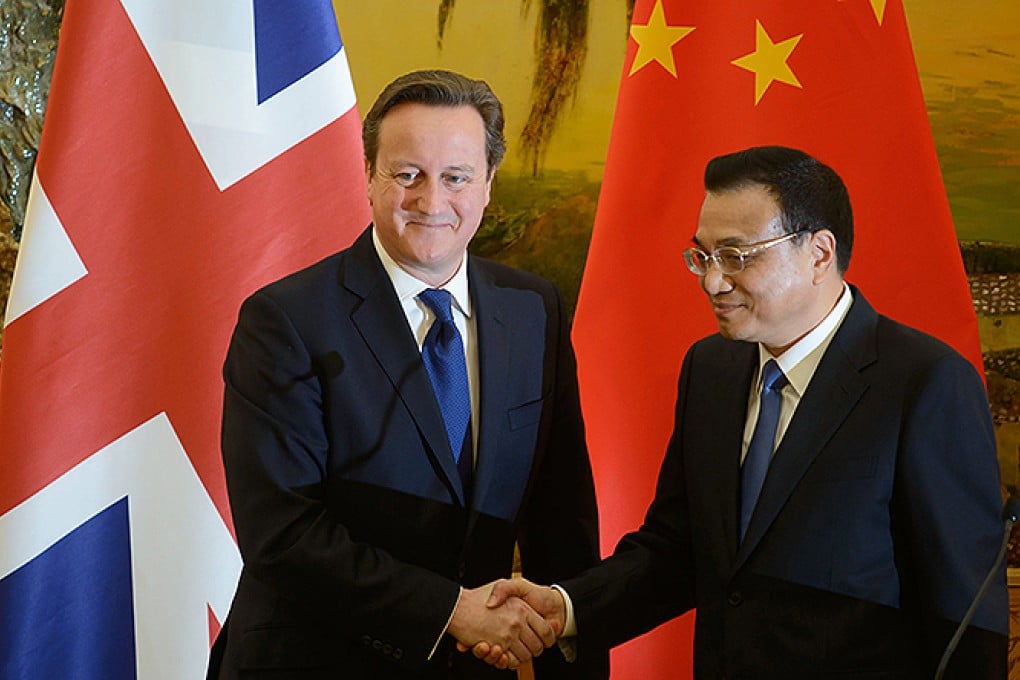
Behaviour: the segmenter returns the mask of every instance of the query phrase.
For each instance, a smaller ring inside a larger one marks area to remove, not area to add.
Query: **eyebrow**
[[[454,165],[443,168],[442,172],[452,172],[473,173],[476,171],[474,166],[471,164],[464,164],[462,165]]]
[[[716,248],[721,247],[743,246],[747,244],[748,242],[738,237],[730,237],[722,239],[716,243]],[[705,245],[700,242],[698,238],[695,236],[691,238],[692,243],[703,250],[705,249]]]
[[[439,172],[475,172],[475,167],[469,163],[463,164],[455,164],[441,168]],[[391,163],[391,167],[412,167],[423,171],[426,169],[419,163],[404,159],[396,159]]]
[[[751,242],[744,239],[740,237],[730,237],[722,239],[717,243],[717,247],[736,246],[742,246],[746,245]]]

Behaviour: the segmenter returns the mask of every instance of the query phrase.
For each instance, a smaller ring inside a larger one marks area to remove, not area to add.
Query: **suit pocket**
[[[543,398],[523,404],[508,411],[508,417],[509,427],[511,431],[534,425],[538,423],[541,417],[545,399]]]

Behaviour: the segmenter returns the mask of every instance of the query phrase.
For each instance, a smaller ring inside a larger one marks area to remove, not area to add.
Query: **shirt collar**
[[[407,300],[416,298],[423,290],[433,287],[411,275],[397,264],[381,244],[374,226],[372,232],[372,238],[373,244],[387,274],[391,281],[397,295],[402,304]],[[468,258],[465,256],[453,278],[440,287],[451,294],[454,304],[466,318],[471,316],[471,302],[469,292],[466,263]]]
[[[775,359],[797,393],[803,394],[832,338],[852,304],[853,298],[848,285],[844,281],[842,293],[833,308],[818,325],[784,352],[780,357],[775,357],[759,342],[759,371],[758,386],[760,387],[761,368],[769,359]]]

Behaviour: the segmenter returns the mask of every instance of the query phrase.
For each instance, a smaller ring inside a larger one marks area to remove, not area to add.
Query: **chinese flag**
[[[711,157],[756,145],[776,144],[801,148],[834,168],[847,183],[855,213],[855,245],[847,279],[858,286],[879,312],[943,338],[982,369],[976,321],[928,124],[904,13],[900,0],[792,0],[752,2],[638,0],[634,13],[597,215],[577,308],[574,329],[584,409],[601,510],[604,552],[609,552],[623,534],[638,527],[653,496],[654,484],[671,429],[677,379],[683,356],[692,342],[717,330],[698,280],[685,269],[681,254],[693,237],[703,196],[703,169]],[[688,615],[614,651],[614,680],[689,677],[693,615]]]
[[[231,601],[241,563],[231,532],[219,447],[223,359],[241,301],[258,287],[347,245],[368,224],[358,115],[345,54],[330,0],[96,0],[67,3],[24,233],[6,317],[0,386],[0,676],[6,678],[203,679],[209,646]]]

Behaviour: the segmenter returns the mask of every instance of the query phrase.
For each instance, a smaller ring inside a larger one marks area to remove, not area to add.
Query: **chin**
[[[726,320],[717,318],[717,325],[719,334],[728,339],[738,339],[736,336],[735,329],[731,323]]]
[[[750,336],[746,329],[736,328],[726,325],[720,324],[718,329],[721,336],[729,340],[751,342],[755,342],[756,340]]]

